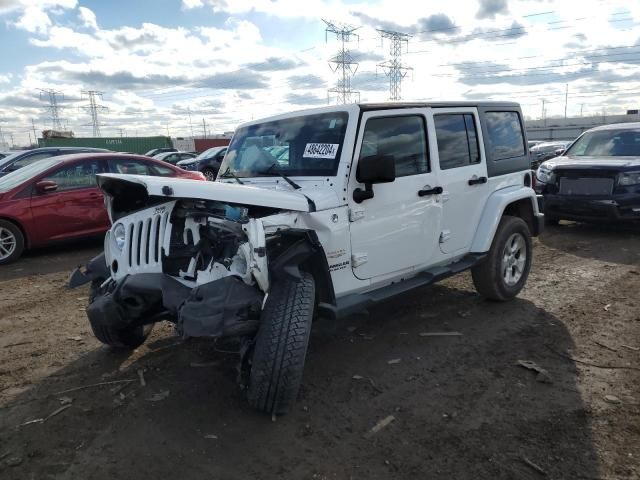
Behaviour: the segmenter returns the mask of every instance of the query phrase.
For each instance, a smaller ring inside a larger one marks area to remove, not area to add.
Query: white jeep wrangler
[[[312,321],[318,316],[340,317],[470,268],[477,291],[488,299],[503,301],[516,296],[526,283],[532,260],[531,236],[540,233],[543,221],[533,189],[520,106],[513,103],[415,103],[335,106],[281,115],[238,127],[215,182],[110,174],[98,175],[113,226],[105,237],[105,252],[69,279],[72,287],[92,280],[92,294],[86,311],[97,339],[115,347],[135,348],[144,342],[154,322],[170,319],[183,337],[233,337],[239,341],[241,357],[240,378],[252,406],[270,414],[284,414],[294,402],[300,385]]]

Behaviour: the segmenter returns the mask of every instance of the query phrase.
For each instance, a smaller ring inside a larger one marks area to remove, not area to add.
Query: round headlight
[[[116,247],[119,251],[123,251],[125,245],[126,235],[126,231],[124,225],[119,222],[114,228],[112,233],[114,241]]]

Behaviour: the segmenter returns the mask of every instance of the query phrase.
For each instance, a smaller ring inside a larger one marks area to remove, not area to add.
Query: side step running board
[[[426,270],[409,279],[393,283],[372,291],[347,295],[338,299],[335,305],[324,303],[319,304],[318,307],[322,314],[334,319],[342,318],[356,312],[370,307],[380,302],[417,288],[427,286],[471,268],[483,259],[487,255],[473,253],[467,255],[460,260],[451,264]]]

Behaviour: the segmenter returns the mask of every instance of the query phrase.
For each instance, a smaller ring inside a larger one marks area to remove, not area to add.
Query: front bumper
[[[595,198],[580,196],[572,196],[552,194],[544,194],[544,210],[546,215],[560,219],[591,222],[625,222],[640,221],[640,196],[636,195],[612,196]]]
[[[251,334],[256,332],[264,294],[256,288],[248,285],[235,276],[228,276],[191,289],[170,276],[162,273],[145,273],[134,275],[129,275],[117,281],[113,280],[102,288],[87,308],[87,315],[92,324],[117,329],[124,329],[132,326],[152,323],[161,320],[169,320],[175,322],[179,333],[184,337],[220,337]]]

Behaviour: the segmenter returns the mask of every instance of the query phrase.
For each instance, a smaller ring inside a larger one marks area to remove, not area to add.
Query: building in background
[[[560,118],[549,118],[538,120],[526,120],[526,125],[527,135],[529,140],[565,140],[570,141],[576,138],[585,131],[598,126],[609,124],[617,123],[640,122],[640,115],[638,110],[628,110],[626,115],[602,115],[586,117]]]

